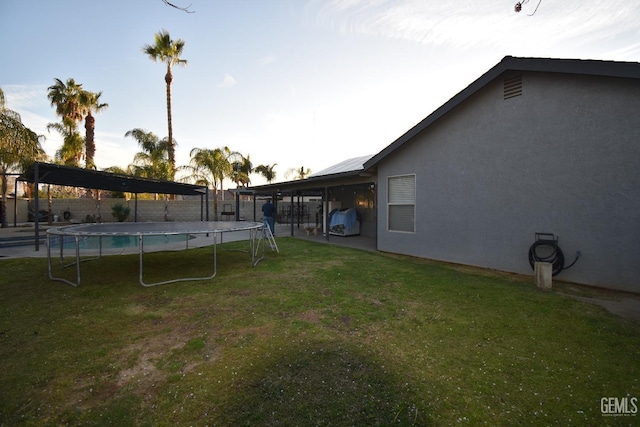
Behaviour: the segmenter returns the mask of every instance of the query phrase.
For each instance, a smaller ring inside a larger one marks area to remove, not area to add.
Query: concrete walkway
[[[40,251],[35,251],[34,243],[35,233],[35,229],[32,223],[27,224],[20,224],[16,227],[11,226],[7,228],[0,228],[0,259],[7,258],[42,257],[46,257],[46,247],[41,243]],[[41,227],[40,231],[41,242],[43,242],[46,235],[46,227]],[[18,241],[23,241],[19,245]]]
[[[343,237],[343,236],[330,235],[328,241],[326,236],[322,234],[317,235],[309,234],[305,231],[303,225],[299,228],[294,225],[294,233],[293,237],[318,243],[331,244],[369,251],[377,251],[376,241],[374,237],[356,235]],[[276,236],[291,236],[291,225],[277,225],[275,228]]]

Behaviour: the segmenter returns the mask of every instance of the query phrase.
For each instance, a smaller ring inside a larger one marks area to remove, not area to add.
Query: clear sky
[[[46,138],[44,149],[52,156],[62,143],[60,135],[46,130],[47,123],[59,121],[47,98],[47,88],[58,79],[73,78],[87,90],[99,92],[110,107],[96,116],[96,163],[99,169],[111,166],[126,167],[140,149],[134,140],[123,136],[130,129],[141,128],[166,138],[167,130],[164,65],[152,62],[141,50],[143,45],[153,43],[155,33],[163,29],[186,42],[183,54],[189,66],[173,68],[173,132],[177,143],[177,165],[187,165],[191,148],[228,147],[249,156],[254,164],[276,164],[277,181],[284,180],[286,170],[303,166],[316,172],[348,158],[377,153],[501,60],[505,56],[640,61],[640,0],[543,0],[533,16],[538,0],[530,0],[519,14],[514,12],[514,0],[443,1],[427,0],[171,0],[175,5],[190,6],[188,14],[165,5],[161,0],[0,0],[0,86],[4,90],[8,107],[19,112],[25,125]],[[252,176],[253,185],[265,183],[257,176]]]

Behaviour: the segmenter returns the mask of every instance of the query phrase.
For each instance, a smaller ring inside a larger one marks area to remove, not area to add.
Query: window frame
[[[417,193],[416,188],[417,186],[416,173],[406,174],[391,175],[387,176],[387,215],[386,228],[388,232],[416,234],[416,195]],[[396,229],[392,228],[392,208],[395,206],[412,206],[412,225],[411,230],[405,229]],[[407,199],[407,195],[401,195],[400,201],[392,201],[397,195],[390,193],[396,189],[392,189],[392,181],[395,179],[405,179],[410,177],[413,181],[413,193]]]

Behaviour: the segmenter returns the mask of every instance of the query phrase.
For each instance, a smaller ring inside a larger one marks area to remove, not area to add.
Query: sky
[[[172,110],[177,166],[189,164],[191,149],[228,147],[249,157],[254,164],[277,165],[275,182],[287,180],[288,170],[301,167],[316,172],[352,157],[376,154],[507,56],[609,60],[640,62],[640,0],[541,0],[530,0],[515,14],[513,0],[456,1],[425,0],[170,0],[175,5],[188,7],[189,14],[166,5],[160,0],[0,0],[0,82],[9,108],[20,113],[25,126],[46,137],[43,147],[51,157],[63,142],[59,134],[47,131],[46,124],[60,121],[46,96],[56,77],[64,81],[71,78],[91,92],[102,92],[101,100],[110,106],[96,116],[96,164],[99,169],[129,165],[140,150],[136,141],[123,135],[137,127],[167,137],[165,64],[152,62],[142,51],[143,46],[154,42],[154,34],[163,29],[185,42],[182,58],[188,61],[187,67],[173,67]],[[251,176],[253,186],[265,183],[257,174]]]

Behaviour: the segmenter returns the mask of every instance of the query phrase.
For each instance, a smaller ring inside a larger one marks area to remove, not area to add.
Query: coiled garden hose
[[[557,239],[539,239],[536,233],[537,240],[530,246],[528,254],[530,266],[534,270],[536,262],[547,262],[552,264],[552,276],[556,276],[560,272],[573,266],[580,256],[580,252],[577,251],[575,260],[566,267],[564,253],[558,245]]]

